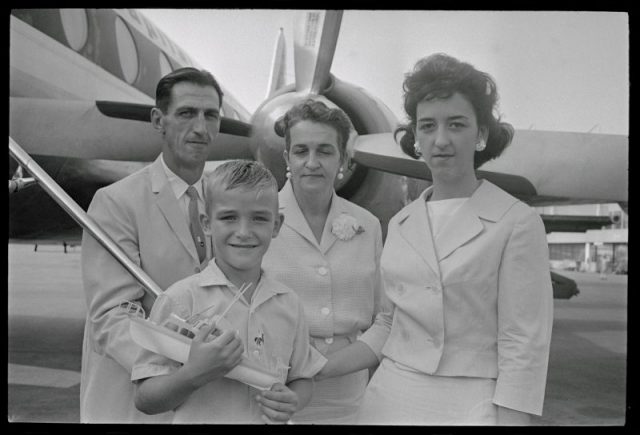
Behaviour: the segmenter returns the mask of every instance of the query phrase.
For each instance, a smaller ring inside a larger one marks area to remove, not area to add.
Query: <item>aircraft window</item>
[[[131,33],[124,21],[120,17],[116,17],[116,38],[120,62],[121,67],[125,80],[130,84],[134,82],[138,74],[138,56],[135,44]]]
[[[88,22],[86,12],[84,9],[60,9],[61,20],[65,36],[69,45],[73,50],[78,51],[84,47],[88,37]]]
[[[160,71],[161,77],[162,77],[171,72],[173,69],[169,60],[164,52],[160,52],[159,57]]]

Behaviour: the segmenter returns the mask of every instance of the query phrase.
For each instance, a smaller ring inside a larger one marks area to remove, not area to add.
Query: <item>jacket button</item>
[[[324,307],[321,309],[321,313],[324,315],[328,315],[330,313],[330,309],[328,307]]]
[[[194,270],[195,273],[199,273],[200,272],[200,268],[198,267],[197,266]]]
[[[322,266],[317,269],[317,273],[322,276],[324,276],[328,273],[327,268],[326,268]]]
[[[333,337],[328,337],[323,341],[328,344],[332,344],[334,340],[333,341]]]

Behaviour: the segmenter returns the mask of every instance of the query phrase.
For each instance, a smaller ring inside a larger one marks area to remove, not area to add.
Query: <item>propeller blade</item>
[[[285,85],[286,69],[286,49],[283,28],[280,28],[276,42],[274,52],[268,84],[266,96],[267,99],[271,97],[276,91]]]
[[[162,146],[162,140],[149,121],[150,106],[130,103],[39,99],[10,97],[10,136],[31,155],[40,155],[87,159],[97,159],[146,162],[154,160],[160,153]],[[249,148],[250,125],[236,120],[222,118],[221,130],[209,155],[208,160],[222,160],[236,158],[253,158]]]
[[[329,84],[331,66],[338,38],[343,11],[309,11],[300,12],[297,18],[294,33],[294,57],[296,88],[296,92],[318,94]]]
[[[421,179],[432,180],[430,170],[422,160],[416,160],[403,153],[399,145],[395,142],[393,133],[387,132],[357,136],[355,140],[352,159],[357,163],[368,167],[400,175]]]

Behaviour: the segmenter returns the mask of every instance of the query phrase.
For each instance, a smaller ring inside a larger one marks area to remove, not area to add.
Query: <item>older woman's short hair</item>
[[[328,125],[336,130],[338,137],[338,147],[342,157],[346,157],[346,149],[351,129],[351,122],[345,113],[340,108],[330,108],[323,102],[311,99],[307,99],[288,110],[285,115],[278,120],[274,126],[275,132],[280,136],[285,138],[286,150],[290,150],[290,129],[299,122],[305,120]]]

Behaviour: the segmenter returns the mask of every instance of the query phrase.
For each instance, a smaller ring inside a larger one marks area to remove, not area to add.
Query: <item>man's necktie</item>
[[[193,186],[189,186],[186,192],[190,199],[189,206],[189,225],[191,234],[201,263],[206,258],[205,236],[200,223],[197,200],[198,196],[196,190]]]

